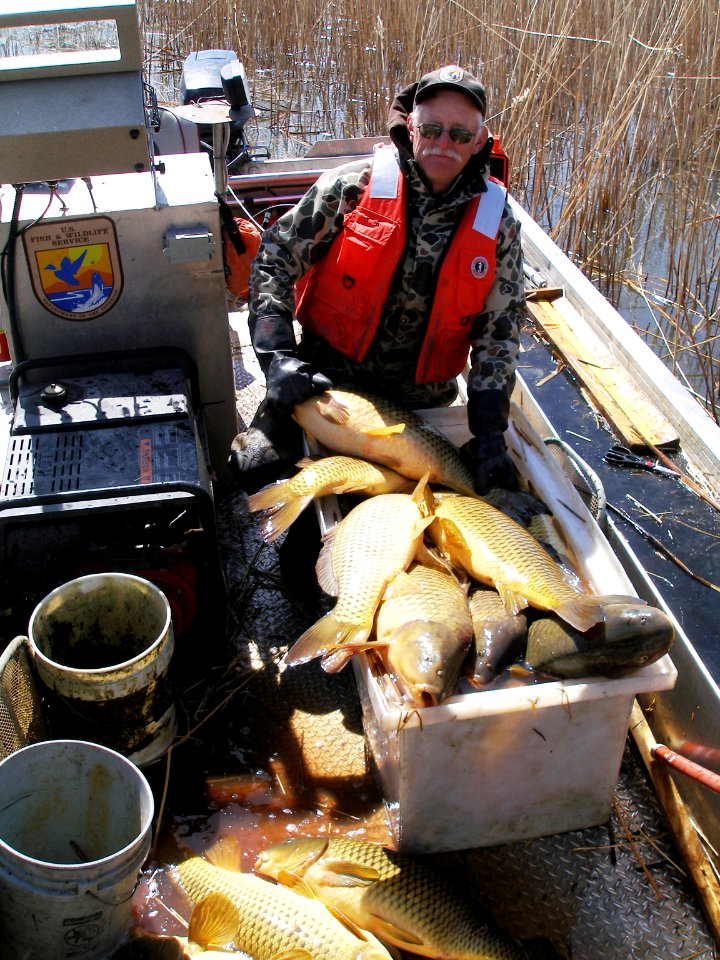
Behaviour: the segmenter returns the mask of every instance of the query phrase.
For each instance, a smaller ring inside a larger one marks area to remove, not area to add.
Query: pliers
[[[658,461],[644,458],[635,454],[628,448],[619,444],[614,444],[605,455],[604,460],[612,465],[636,469],[642,469],[666,475],[678,477],[678,472],[669,468],[660,465]]]

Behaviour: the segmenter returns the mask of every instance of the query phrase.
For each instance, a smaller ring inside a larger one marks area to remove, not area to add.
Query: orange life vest
[[[378,329],[382,313],[405,243],[405,184],[394,149],[381,145],[375,151],[371,180],[357,207],[345,217],[343,229],[326,256],[296,283],[296,315],[301,325],[327,340],[332,347],[356,362],[362,361]],[[502,184],[490,176],[487,191],[469,203],[440,267],[430,316],[415,372],[416,384],[447,381],[458,375],[467,363],[473,319],[482,310],[495,275],[497,235],[507,192]]]
[[[251,221],[242,217],[233,217],[230,207],[224,200],[219,200],[219,208],[221,219],[221,232],[223,257],[227,287],[234,296],[243,299],[247,299],[249,279],[253,260],[259,248],[261,240],[261,230]]]

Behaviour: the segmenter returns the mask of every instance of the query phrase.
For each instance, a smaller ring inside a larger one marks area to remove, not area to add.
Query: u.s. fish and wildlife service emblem
[[[439,79],[444,82],[458,82],[462,80],[464,71],[460,67],[453,65],[447,66],[440,69],[439,74]]]
[[[115,225],[109,217],[94,216],[65,221],[40,222],[26,229],[23,235],[23,242],[34,295],[47,310],[62,318],[75,321],[85,321],[101,316],[110,310],[122,293],[123,277]]]
[[[489,267],[487,259],[482,256],[477,256],[472,261],[470,265],[470,272],[475,279],[482,279],[487,274]]]

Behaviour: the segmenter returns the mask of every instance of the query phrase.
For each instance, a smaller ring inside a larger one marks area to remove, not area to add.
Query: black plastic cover
[[[180,86],[181,97],[184,103],[196,102],[202,98],[223,97],[224,93],[221,72],[223,66],[237,60],[237,56],[233,51],[217,49],[194,51],[184,60]]]

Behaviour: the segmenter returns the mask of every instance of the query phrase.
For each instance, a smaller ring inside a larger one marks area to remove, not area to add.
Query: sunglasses
[[[443,132],[447,132],[450,139],[453,143],[460,144],[468,144],[475,134],[463,128],[455,128],[447,129],[436,123],[424,123],[418,125],[417,130],[423,138],[431,140],[436,140],[441,136]]]

